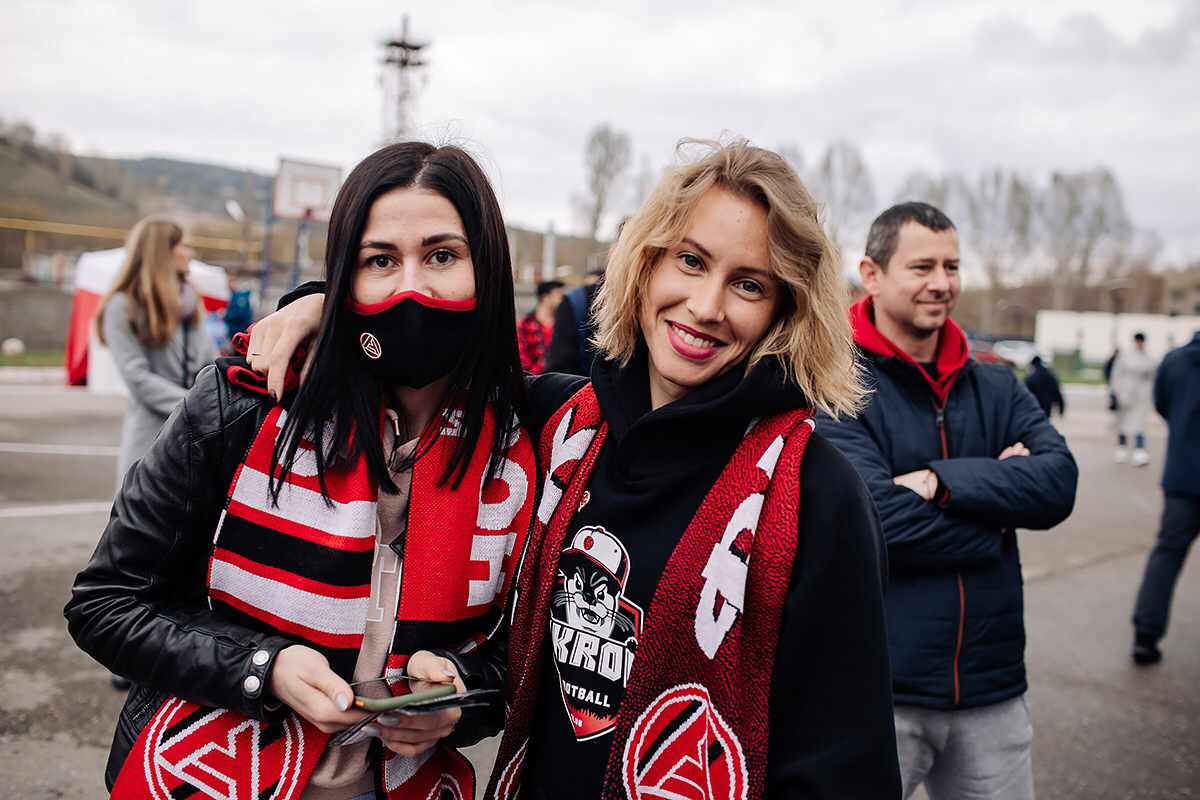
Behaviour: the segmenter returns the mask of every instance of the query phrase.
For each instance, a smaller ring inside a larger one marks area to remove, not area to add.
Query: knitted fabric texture
[[[796,548],[800,464],[813,425],[811,408],[768,417],[752,427],[701,504],[673,552],[655,593],[626,691],[618,713],[602,796],[608,798],[667,796],[759,797],[765,784],[771,673]],[[582,389],[546,425],[540,450],[548,471],[533,533],[520,575],[512,628],[506,728],[487,797],[505,800],[518,796],[540,684],[551,593],[538,587],[551,587],[566,534],[608,431],[590,384]]]
[[[311,440],[303,443],[292,471],[286,474],[277,506],[270,502],[267,486],[275,444],[286,416],[278,406],[267,415],[232,483],[215,538],[209,568],[209,605],[228,619],[258,632],[287,635],[324,653],[336,672],[349,680],[361,645],[369,598],[377,520],[376,493],[362,457],[347,468],[325,472],[330,505],[321,497]],[[411,652],[434,646],[462,652],[474,649],[496,630],[532,512],[535,468],[530,439],[517,427],[500,475],[488,477],[489,450],[477,447],[460,488],[436,485],[460,431],[460,413],[449,409],[425,429],[413,473],[402,582],[395,627],[384,677],[401,674]],[[279,723],[260,722],[230,710],[209,708],[171,697],[145,728],[114,785],[114,797],[172,798],[198,792],[207,797],[297,798],[330,738],[294,712]],[[412,760],[386,750],[380,777],[388,799],[413,796],[473,797],[473,771],[468,761],[448,747],[440,746]],[[387,683],[397,695],[408,692],[406,681],[391,678]],[[490,441],[495,419],[489,413],[480,440]]]

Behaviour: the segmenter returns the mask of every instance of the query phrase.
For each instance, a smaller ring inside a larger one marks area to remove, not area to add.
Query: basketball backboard
[[[273,214],[277,218],[328,222],[333,202],[341,182],[341,168],[336,166],[281,158],[274,186]]]

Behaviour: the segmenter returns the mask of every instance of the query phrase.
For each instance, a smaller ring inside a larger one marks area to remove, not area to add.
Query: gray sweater
[[[137,338],[128,322],[129,298],[123,293],[111,297],[103,313],[102,328],[106,343],[111,351],[118,370],[131,395],[126,411],[122,431],[116,481],[118,489],[129,467],[149,449],[163,424],[192,384],[198,371],[213,362],[217,355],[214,343],[202,325],[187,328],[182,322],[163,348],[147,346]],[[186,375],[184,356],[185,340],[187,352]]]

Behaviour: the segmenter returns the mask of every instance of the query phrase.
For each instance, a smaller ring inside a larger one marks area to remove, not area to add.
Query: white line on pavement
[[[119,446],[67,445],[22,443],[0,442],[0,452],[13,453],[53,455],[96,456],[109,456],[114,457],[119,455]]]
[[[53,516],[105,512],[110,510],[112,506],[112,501],[83,501],[85,502],[65,503],[52,505],[0,508],[0,518],[20,518],[44,516]]]

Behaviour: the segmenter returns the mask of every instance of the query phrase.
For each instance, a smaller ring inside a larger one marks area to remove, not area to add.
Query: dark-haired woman
[[[65,611],[71,634],[86,652],[135,683],[119,722],[105,780],[117,797],[211,796],[334,799],[472,796],[472,769],[456,751],[438,741],[453,731],[465,744],[493,731],[468,723],[456,708],[412,717],[393,712],[373,720],[356,742],[331,747],[330,737],[365,718],[350,706],[354,694],[384,698],[452,679],[458,691],[496,681],[469,671],[457,655],[474,649],[495,632],[531,513],[535,480],[532,447],[514,414],[527,402],[515,337],[515,311],[507,240],[495,194],[478,164],[459,148],[402,142],[374,153],[352,170],[333,207],[326,260],[328,296],[312,355],[312,372],[294,396],[277,407],[242,359],[228,359],[205,371],[117,497],[110,522]]]

